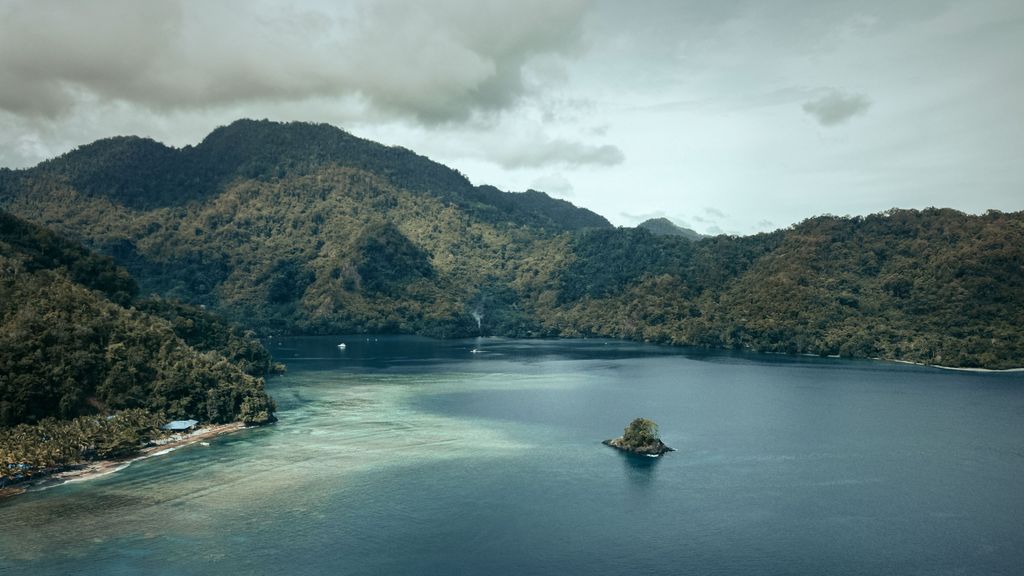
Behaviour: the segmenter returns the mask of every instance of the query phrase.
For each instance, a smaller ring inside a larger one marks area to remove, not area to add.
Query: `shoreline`
[[[604,340],[610,342],[645,344],[671,349],[690,348],[697,350],[727,353],[738,352],[760,355],[797,356],[820,358],[890,362],[957,371],[983,373],[1011,373],[1024,372],[1024,366],[996,369],[989,368],[949,366],[875,356],[844,356],[837,354],[798,353],[755,350],[751,348],[735,348],[720,346],[710,346],[665,342],[597,334],[591,335],[560,336],[556,335],[524,336],[506,336],[494,334],[483,336],[458,336],[446,337],[428,336],[413,332],[385,332],[381,333],[369,332],[364,333],[342,332],[334,334],[310,334],[294,332],[277,332],[264,337],[268,339],[309,338],[324,337],[357,339],[387,337],[416,337],[441,342],[487,338],[508,340],[541,341],[594,340]]]
[[[85,481],[108,475],[123,469],[137,461],[170,453],[180,448],[222,435],[233,433],[246,428],[240,421],[231,423],[204,427],[179,438],[171,436],[169,441],[143,448],[137,453],[127,458],[115,460],[100,460],[77,465],[73,468],[37,477],[0,489],[0,502],[6,499],[26,492],[48,489],[68,483]]]
[[[664,444],[660,438],[654,440],[652,443],[645,446],[633,447],[626,445],[622,437],[605,440],[601,442],[604,445],[629,454],[652,457],[660,457],[666,453],[677,451],[674,449]]]
[[[1019,367],[1000,369],[992,369],[973,367],[962,367],[946,366],[934,364],[930,364],[906,360],[892,359],[877,357],[871,358],[871,360],[875,360],[935,368],[939,369],[964,372],[987,373],[1011,373],[1024,372],[1024,367]]]

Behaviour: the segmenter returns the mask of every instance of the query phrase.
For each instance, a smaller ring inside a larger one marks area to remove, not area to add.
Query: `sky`
[[[462,172],[474,182],[513,191],[537,189],[600,213],[616,225],[631,226],[651,217],[664,217],[702,233],[748,234],[781,228],[819,214],[862,215],[894,208],[951,207],[971,213],[1024,210],[1024,1],[949,2],[942,0],[746,0],[625,2],[609,0],[376,0],[271,2],[260,0],[0,0],[0,167],[26,167],[103,137],[129,134],[150,137],[175,147],[198,143],[212,129],[242,117],[326,122],[365,138],[406,147]]]

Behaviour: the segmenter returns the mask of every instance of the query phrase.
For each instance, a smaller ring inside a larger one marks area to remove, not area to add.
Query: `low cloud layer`
[[[828,93],[816,99],[804,103],[802,107],[804,112],[814,117],[820,125],[828,127],[844,123],[857,116],[865,114],[871,106],[871,100],[864,94],[846,94],[837,90],[833,90]]]
[[[327,97],[352,99],[374,111],[427,123],[462,121],[477,113],[512,108],[529,91],[523,69],[536,56],[569,54],[578,49],[581,21],[588,3],[582,0],[552,3],[539,0],[511,3],[498,0],[419,2],[408,0],[359,1],[339,6],[329,2],[304,4],[294,9],[276,3],[240,1],[209,3],[198,0],[67,2],[48,0],[12,0],[0,8],[0,109],[19,116],[59,119],[77,106],[118,101],[155,110],[194,110],[250,102],[275,102]]]
[[[557,197],[566,198],[574,196],[574,189],[570,181],[561,174],[557,173],[544,175],[532,181],[530,187],[535,190],[541,191]]]

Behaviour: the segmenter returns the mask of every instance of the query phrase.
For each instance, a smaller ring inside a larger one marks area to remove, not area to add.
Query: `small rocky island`
[[[605,445],[634,454],[656,457],[668,452],[676,450],[665,445],[658,436],[658,426],[654,421],[643,418],[636,418],[625,428],[623,436],[601,442]]]

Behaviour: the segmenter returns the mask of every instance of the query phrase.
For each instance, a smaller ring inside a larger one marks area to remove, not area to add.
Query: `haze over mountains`
[[[648,219],[640,224],[636,227],[646,229],[657,235],[681,236],[692,240],[696,240],[704,236],[688,228],[678,226],[666,217]]]
[[[946,209],[896,210],[866,217],[819,216],[784,230],[747,237],[697,237],[667,222],[649,222],[637,229],[614,228],[601,216],[539,192],[511,193],[472,184],[461,174],[405,149],[381,146],[326,125],[242,120],[216,130],[196,146],[174,150],[148,139],[125,137],[101,140],[24,171],[0,170],[0,207],[111,256],[136,277],[143,292],[204,305],[263,333],[413,332],[431,335],[606,336],[670,343],[800,353],[891,358],[959,366],[1012,367],[1023,363],[1024,215],[991,211],[978,217]]]

